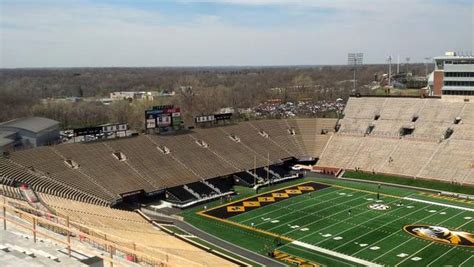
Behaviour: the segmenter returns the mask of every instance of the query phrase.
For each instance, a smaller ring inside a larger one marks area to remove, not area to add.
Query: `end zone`
[[[331,187],[330,185],[311,182],[308,182],[299,184],[263,193],[258,195],[233,202],[201,212],[203,214],[217,218],[223,219],[227,219],[239,214],[262,207],[297,196],[320,190],[326,188]]]

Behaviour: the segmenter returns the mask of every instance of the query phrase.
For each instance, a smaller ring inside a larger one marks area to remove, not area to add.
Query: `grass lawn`
[[[420,96],[420,90],[418,89],[401,89],[391,88],[390,91],[390,96]],[[383,96],[387,96],[386,95],[384,88],[379,88],[374,91],[375,95]]]

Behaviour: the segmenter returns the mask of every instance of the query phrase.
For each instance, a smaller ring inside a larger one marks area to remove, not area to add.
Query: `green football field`
[[[251,195],[235,202],[219,204],[212,208],[194,210],[189,221],[211,233],[254,251],[265,254],[273,250],[275,258],[284,262],[336,266],[384,265],[397,266],[474,266],[474,207],[473,203],[453,201],[423,193],[384,186],[379,189],[377,185],[365,185],[352,182],[331,181],[307,179],[296,184],[283,185],[255,196]]]

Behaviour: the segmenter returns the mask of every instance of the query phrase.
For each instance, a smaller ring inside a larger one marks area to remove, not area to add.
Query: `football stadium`
[[[474,266],[474,103],[447,101],[440,98],[385,97],[351,96],[340,119],[315,118],[307,119],[281,119],[234,122],[223,116],[225,123],[211,127],[198,127],[172,134],[141,134],[118,138],[40,147],[3,154],[0,160],[0,181],[3,232],[2,257],[13,257],[12,253],[21,254],[21,263],[41,262],[45,264],[81,265],[102,262],[107,265],[184,266]]]

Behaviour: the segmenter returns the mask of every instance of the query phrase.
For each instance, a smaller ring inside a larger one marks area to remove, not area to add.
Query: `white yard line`
[[[349,220],[351,220],[352,216],[350,216],[347,219],[339,221],[338,223],[332,224],[326,227],[318,229],[318,231],[321,231],[339,224],[345,222]],[[342,232],[338,232],[338,236],[339,235],[352,229],[359,226],[354,226]],[[312,232],[298,239],[300,239],[300,240],[307,237],[312,235],[316,233]],[[369,209],[367,211],[360,213],[359,212],[356,216],[367,213],[367,212],[374,211]],[[381,216],[386,214],[381,214],[381,215],[373,217],[373,218],[365,222],[367,222],[373,220]],[[320,244],[320,243],[330,239],[331,237],[327,238],[326,238],[316,243],[316,244]],[[397,198],[396,200],[389,202],[386,203],[389,204],[390,204],[395,202],[399,200]],[[308,226],[318,221],[315,221],[315,222],[302,226],[304,227]],[[363,205],[368,203],[364,203],[360,205]],[[285,234],[282,235],[286,235],[286,232]],[[330,217],[332,216],[327,216]]]
[[[436,202],[424,200],[408,197],[404,197],[403,199],[427,204],[440,206],[463,210],[467,211],[471,211],[474,212],[474,208],[470,208],[459,206],[448,204]]]
[[[432,242],[430,243],[426,246],[412,254],[400,262],[395,265],[396,266],[397,266],[404,262],[410,258],[414,256],[425,249],[434,244],[436,243],[434,242]],[[414,239],[416,237],[412,237],[410,240]],[[446,221],[445,219],[443,222],[440,222],[440,224]],[[449,218],[450,219],[453,217]],[[456,247],[455,245],[454,248]]]
[[[408,242],[412,240],[413,239],[415,238],[413,237],[412,237],[407,240],[401,243],[392,249],[384,253],[373,259],[373,261],[374,261],[389,253],[394,250]]]
[[[377,244],[389,237],[395,234],[398,234],[399,232],[400,231],[396,231],[372,244],[373,245]],[[432,216],[437,215],[437,213],[435,213],[428,215],[421,219],[416,222],[417,223],[427,219],[428,218]],[[365,250],[369,248],[370,247],[366,247],[352,254],[353,255],[354,255]],[[448,218],[442,222],[449,220],[453,218],[451,217]],[[432,206],[431,204],[430,206],[425,207],[423,208],[428,208]],[[416,210],[415,212],[420,212],[420,210]],[[393,250],[390,250],[385,253],[388,253]],[[442,211],[446,210],[444,209],[440,211]]]
[[[299,227],[298,229],[294,229],[287,232],[283,233],[283,235],[286,235],[292,232],[297,231],[301,228],[305,227],[325,219],[327,218],[331,218],[333,216],[343,212],[347,212],[347,210],[343,210],[335,213],[333,213],[329,216],[323,217],[322,218],[312,222]],[[327,207],[327,208],[318,211],[320,212],[329,209],[331,209],[337,206],[342,205],[348,202],[365,197],[371,194],[367,194],[344,202],[342,202],[336,205]],[[304,216],[293,220],[285,222],[285,224],[288,224],[301,219],[315,214],[309,214]],[[367,204],[367,201],[363,203],[352,207],[350,208],[355,208]],[[270,230],[285,225],[283,224],[270,228]],[[319,229],[317,230],[321,230],[323,229]],[[333,225],[328,226],[329,227]]]
[[[383,227],[389,224],[393,223],[393,221],[392,221],[386,222],[388,223],[383,224],[377,228],[373,229],[366,233],[362,235],[357,237],[357,238],[351,240],[350,242],[352,242],[352,241],[360,238],[378,230]],[[419,210],[415,210],[415,211],[409,213],[401,217],[397,217],[399,218],[395,220],[393,220],[396,221],[400,219],[404,218],[411,215],[412,214],[416,212],[419,212]],[[335,250],[347,244],[349,241],[345,243],[333,249]],[[404,208],[405,207],[401,207],[401,208],[395,210],[399,210]]]
[[[264,216],[268,214],[276,212],[283,209],[287,209],[293,206],[298,205],[304,203],[308,201],[314,200],[313,198],[309,198],[307,199],[302,201],[298,201],[289,205],[275,209],[273,209],[265,213],[261,214],[259,214],[259,217]],[[339,189],[335,191],[326,192],[322,195],[318,195],[318,197],[320,197],[324,196],[344,190],[345,189]],[[255,217],[251,217],[251,218],[240,221],[236,220],[237,222],[242,223],[255,219]],[[247,213],[243,213],[232,217],[236,218],[241,215],[245,215]],[[329,200],[323,201],[317,203],[322,203],[334,200],[334,198]],[[318,204],[315,204],[304,208],[303,210],[316,205]],[[330,187],[318,190],[319,192],[325,189],[331,188],[332,187]],[[288,200],[293,200],[291,199],[297,200],[294,198],[286,199]],[[275,204],[283,202],[284,200],[280,202],[276,202]],[[273,219],[276,219],[280,217],[277,217]],[[308,193],[304,194],[307,195]]]
[[[455,246],[452,247],[452,248],[448,250],[444,253],[438,257],[434,260],[432,261],[428,264],[427,263],[427,267],[428,267],[435,262],[451,251],[457,247]]]
[[[349,260],[349,261],[367,266],[379,267],[383,267],[380,265],[361,259],[347,255],[327,249],[313,245],[299,241],[293,241],[291,244],[302,247],[318,252],[333,256],[334,257],[341,258],[345,260]]]
[[[356,226],[351,227],[341,232],[338,232],[338,235],[342,235],[341,234],[349,231],[357,227],[360,227],[360,225],[356,225]],[[373,217],[370,219],[364,222],[364,224],[367,222],[371,221],[386,215],[385,213],[380,214],[380,215]],[[323,230],[329,227],[333,227],[335,225],[339,224],[348,220],[350,220],[350,218],[341,221],[337,223],[321,229],[317,229],[319,230]],[[332,238],[330,237],[329,237],[317,242],[316,244],[319,244]],[[373,210],[368,209],[367,211],[358,214],[358,215],[366,213]],[[398,199],[390,202],[387,202],[387,204],[391,204],[397,201],[398,201]],[[388,213],[392,211],[394,211],[396,210],[394,209],[390,211],[386,213]],[[395,209],[397,210],[399,210],[400,209]],[[313,234],[315,233],[310,233]]]
[[[401,264],[411,258],[415,255],[432,245],[434,243],[430,243],[428,244],[414,253],[413,253],[409,256],[408,256],[404,259],[396,264],[395,267],[399,266]]]
[[[468,262],[470,259],[474,257],[474,255],[472,256],[471,256],[467,259],[461,263],[460,264],[459,266],[461,267],[464,263]]]
[[[409,239],[399,245],[384,253],[380,255],[376,258],[373,260],[375,260],[393,251],[402,245],[416,238],[414,237],[410,237]],[[437,214],[438,213],[434,213],[434,214],[429,215],[418,221],[418,222],[421,221],[425,220],[430,217]],[[450,217],[445,220],[442,221],[438,224],[441,224],[453,218],[454,217]],[[440,211],[443,211],[447,209],[447,208],[444,209]],[[428,207],[424,207],[426,208],[430,207],[429,205]],[[456,216],[459,215],[458,213]],[[397,231],[398,232],[393,232],[395,233],[399,232]]]
[[[468,221],[460,226],[459,226],[455,229],[457,230],[466,225],[472,222],[473,220],[474,222],[474,219],[472,219]]]

